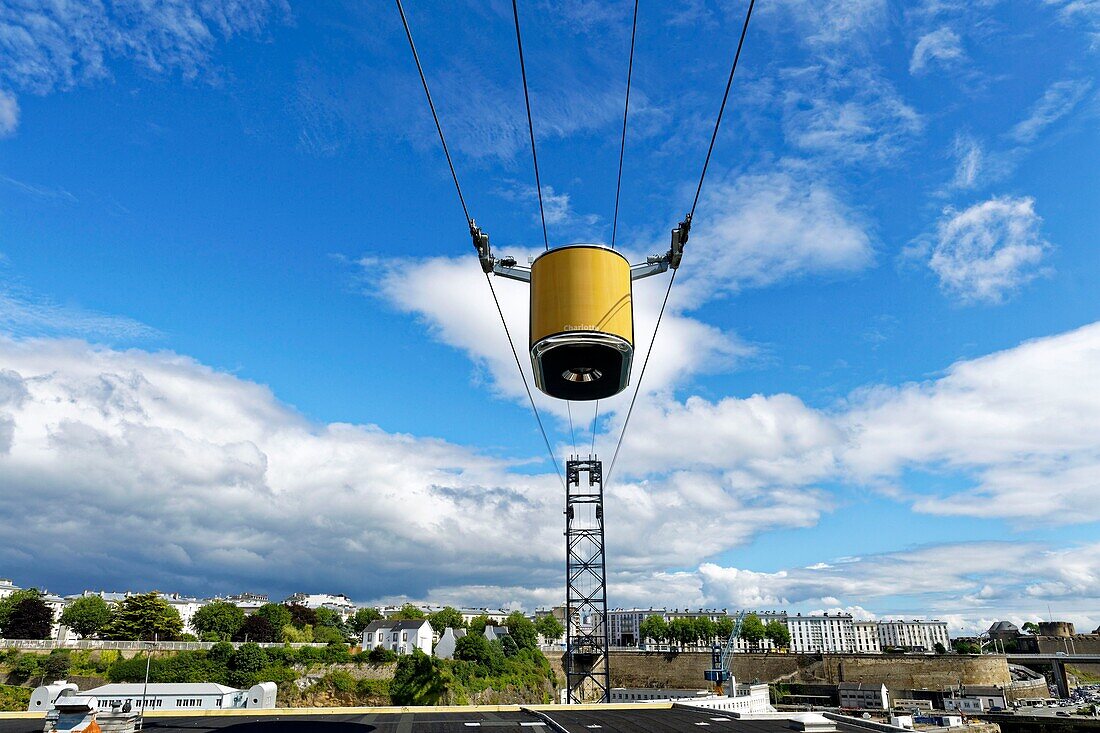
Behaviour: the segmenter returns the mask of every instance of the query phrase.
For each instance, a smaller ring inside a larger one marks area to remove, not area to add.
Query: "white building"
[[[447,627],[434,648],[434,655],[441,659],[453,659],[458,639],[465,637],[467,632],[466,629],[455,629],[451,627]]]
[[[471,608],[458,609],[464,621],[468,624],[471,620],[480,616],[486,616],[494,625],[503,625],[512,612],[501,609]]]
[[[96,700],[99,710],[115,708],[139,711],[143,707],[148,710],[209,710],[251,708],[270,709],[276,705],[276,685],[272,682],[260,683],[245,691],[213,683],[150,683],[147,687],[142,683],[114,683],[80,692],[75,684],[61,681],[38,687],[31,695],[28,711],[50,711],[61,698],[77,697]]]
[[[285,599],[284,604],[297,604],[312,609],[325,608],[339,614],[344,622],[353,615],[359,608],[346,595],[296,593]]]
[[[415,649],[419,649],[429,656],[432,652],[433,631],[429,622],[425,619],[418,620],[403,620],[399,621],[385,620],[374,621],[364,629],[362,646],[364,650],[382,647],[389,649],[399,654],[411,654]]]
[[[874,621],[854,621],[853,625],[855,645],[853,651],[857,653],[868,654],[874,654],[881,653],[882,650],[879,642],[878,623]]]
[[[221,601],[233,604],[242,609],[246,615],[250,615],[264,605],[269,604],[269,597],[265,594],[258,594],[247,592],[223,597],[215,597],[207,600],[207,602]]]
[[[3,599],[11,595],[22,588],[13,584],[12,580],[5,578],[0,578],[0,599]]]
[[[888,688],[883,684],[875,685],[871,683],[851,682],[847,682],[838,684],[838,694],[840,707],[845,708],[861,710],[867,709],[886,710],[890,709],[890,702]]]
[[[934,620],[929,621],[921,620],[906,621],[902,620],[879,621],[878,627],[879,643],[882,649],[891,648],[902,648],[907,650],[933,652],[937,643],[941,644],[945,649],[950,647],[947,623],[942,621]]]
[[[191,621],[195,613],[208,603],[200,599],[183,596],[177,593],[171,594],[161,594],[161,597],[173,608],[178,612],[183,623],[183,633],[192,634],[199,637],[197,630],[191,625]]]
[[[854,622],[852,615],[843,613],[833,614],[825,613],[819,616],[786,615],[786,622],[791,638],[790,651],[810,653],[815,652],[838,653],[853,652],[856,646]]]

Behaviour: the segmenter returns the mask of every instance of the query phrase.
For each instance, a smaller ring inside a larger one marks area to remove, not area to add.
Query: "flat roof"
[[[238,689],[214,683],[150,683],[146,691],[146,696],[197,695],[222,695],[240,691]],[[79,692],[85,696],[108,697],[140,697],[145,687],[143,683],[111,683],[99,687]]]
[[[292,709],[208,714],[155,713],[147,716],[145,729],[165,733],[223,730],[227,733],[387,733],[468,733],[473,729],[488,729],[487,733],[525,732],[550,733],[555,730],[531,710],[473,708],[458,710],[451,708],[414,708],[406,711],[332,708],[296,712]],[[790,733],[789,720],[777,717],[755,720],[739,719],[720,710],[696,709],[639,704],[635,705],[581,706],[540,706],[539,711],[567,733],[682,733],[698,733],[702,725],[714,733]],[[24,714],[18,718],[0,719],[0,733],[39,733],[42,728],[42,716],[29,717]],[[836,722],[838,733],[867,733],[867,729],[854,723]]]

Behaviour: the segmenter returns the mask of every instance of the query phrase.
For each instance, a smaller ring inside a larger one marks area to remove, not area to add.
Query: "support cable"
[[[443,149],[458,195],[468,225],[471,220],[451,157],[429,89],[426,79],[413,39],[402,4],[401,0],[396,0],[397,5],[412,53]]]
[[[670,293],[678,270],[673,270],[652,335],[651,339],[628,410],[609,468],[606,474],[606,483],[609,484],[635,404],[656,339],[669,298]]]
[[[533,412],[556,472],[564,488],[566,485],[554,452],[549,440],[524,372],[501,307],[489,274],[485,273],[486,279],[499,315],[518,369],[521,377]]]
[[[576,440],[573,421],[571,413],[571,401],[567,400],[567,410],[573,450],[575,456],[577,453],[577,449]]]
[[[545,249],[549,250],[547,231],[540,177],[537,156],[529,95],[523,52],[517,2],[516,0],[512,0],[512,5],[521,73],[530,139],[532,156],[538,197],[541,222]]]
[[[635,0],[634,8],[626,90],[618,171],[613,220],[613,230],[611,242],[611,249],[615,248],[617,233],[617,225],[625,148],[633,63],[639,2]]]
[[[469,213],[430,92],[403,7],[401,0],[396,0],[397,6],[435,124],[467,223],[473,229],[474,225]],[[564,488],[565,481],[547,435],[543,422],[536,406],[501,307],[489,274],[485,273],[486,279],[528,397],[534,415],[556,473]],[[540,211],[541,209],[541,190],[540,192]],[[538,173],[536,163],[536,178]]]
[[[592,422],[592,427],[590,433],[591,438],[590,455],[594,457],[595,455],[594,447],[598,414],[599,410],[599,402],[598,398],[595,402],[594,414]]]
[[[722,100],[716,120],[691,209],[685,220],[687,227],[690,227],[699,199],[729,95],[732,83],[742,50],[754,6],[756,0],[750,0]],[[669,297],[678,269],[674,268],[670,279],[641,371],[616,446],[606,477],[609,484],[644,376]]]
[[[688,221],[693,217],[699,200],[703,183],[707,172],[724,111],[747,32],[755,0],[750,0],[744,21],[740,37],[725,90],[717,117],[705,160],[689,216]]]

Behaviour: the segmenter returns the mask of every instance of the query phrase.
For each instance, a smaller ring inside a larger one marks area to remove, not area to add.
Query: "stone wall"
[[[961,683],[965,685],[1006,685],[1012,680],[1004,656],[987,655],[983,656],[954,655],[932,656],[873,655],[739,654],[734,657],[732,671],[736,679],[743,683],[752,681],[836,684],[842,681],[884,683],[890,688],[925,689],[941,689]],[[612,687],[659,687],[701,689],[708,687],[703,674],[711,665],[711,654],[704,652],[672,653],[615,651],[609,656]],[[564,682],[560,653],[550,656],[551,666]]]

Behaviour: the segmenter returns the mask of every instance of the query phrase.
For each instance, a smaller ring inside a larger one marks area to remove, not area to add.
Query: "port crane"
[[[732,679],[731,667],[733,656],[736,650],[736,644],[741,632],[742,624],[746,613],[743,609],[735,616],[732,631],[724,645],[715,643],[712,648],[712,663],[711,668],[705,671],[704,676],[707,681],[714,683],[714,692],[719,695],[725,695],[724,685]]]

